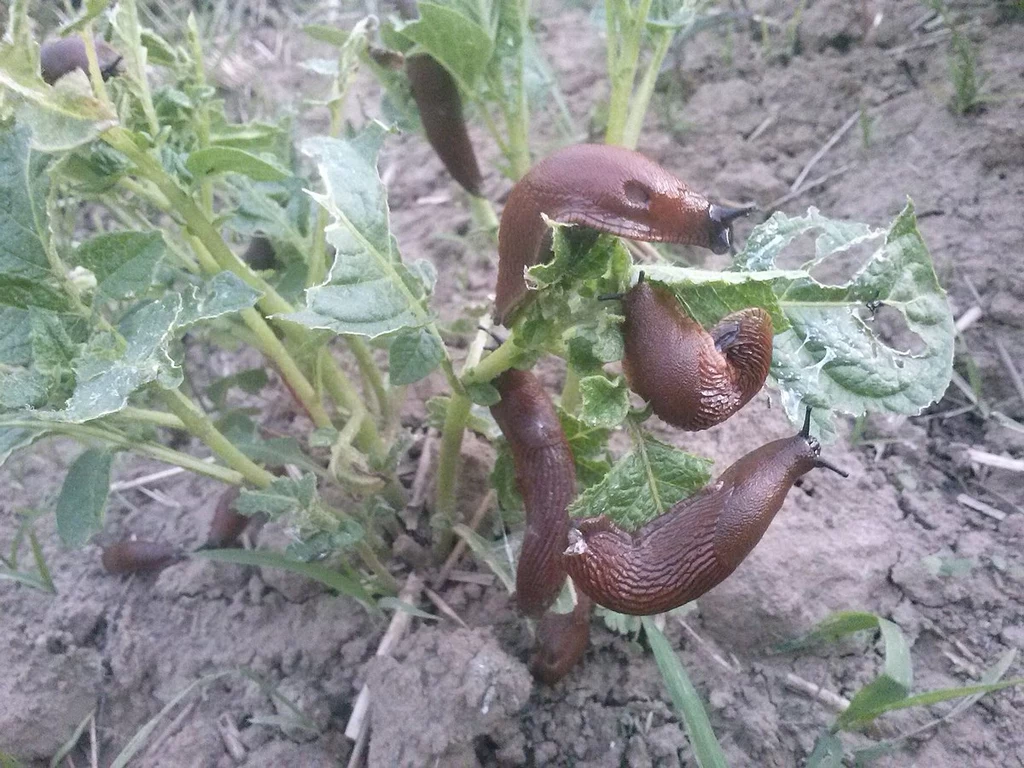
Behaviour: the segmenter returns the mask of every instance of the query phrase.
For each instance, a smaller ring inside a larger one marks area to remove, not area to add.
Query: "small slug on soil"
[[[668,611],[698,598],[728,577],[760,541],[796,479],[815,468],[826,467],[846,477],[846,473],[820,457],[820,443],[809,435],[810,412],[808,408],[803,430],[794,437],[773,441],[740,458],[713,483],[630,535],[603,516],[574,521],[565,555],[565,566],[577,587],[601,606],[630,615],[647,615]]]
[[[218,500],[211,522],[206,543],[203,548],[221,548],[235,546],[238,539],[252,520],[250,516],[243,515],[236,511],[233,506],[239,495],[241,489],[237,486],[231,486],[224,491]]]
[[[748,402],[763,386],[771,365],[773,345],[773,329],[770,315],[761,308],[750,308],[729,314],[708,331],[690,317],[670,290],[646,281],[641,271],[639,282],[623,296],[625,353],[622,367],[632,390],[649,402],[655,414],[665,421],[681,429],[692,431],[707,429],[726,420]]]
[[[501,395],[501,401],[490,408],[509,445],[515,466],[516,484],[523,499],[526,512],[526,528],[516,576],[516,597],[518,606],[528,616],[539,617],[556,599],[566,579],[562,553],[566,545],[569,526],[567,507],[577,494],[574,460],[553,404],[537,378],[531,372],[508,369],[493,382]]]
[[[590,617],[592,602],[585,594],[577,591],[577,603],[572,612],[565,614],[558,614],[550,611],[545,614],[538,623],[535,649],[529,660],[528,668],[532,675],[539,681],[552,685],[564,677],[582,657],[589,642]]]
[[[88,74],[88,62],[85,43],[79,35],[74,35],[63,38],[53,39],[43,43],[40,49],[40,67],[43,80],[49,84],[54,84],[58,79],[76,69]],[[97,39],[95,45],[98,62],[104,81],[115,74],[123,57],[113,48],[104,41]]]
[[[178,548],[166,543],[141,540],[122,540],[104,547],[101,558],[104,569],[110,574],[144,573],[155,573],[183,559],[185,554]]]
[[[750,208],[726,208],[712,203],[659,165],[638,152],[615,146],[585,144],[566,147],[536,164],[511,190],[502,215],[499,231],[499,272],[496,290],[495,320],[506,325],[528,292],[523,269],[543,261],[550,246],[550,233],[540,214],[560,223],[577,224],[602,232],[636,240],[682,243],[708,248],[719,254],[730,249],[730,222],[749,212]]]

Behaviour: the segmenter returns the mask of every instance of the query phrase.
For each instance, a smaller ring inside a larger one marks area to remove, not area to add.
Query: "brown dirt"
[[[244,665],[279,687],[316,725],[315,733],[298,729],[251,681],[223,677],[155,731],[158,741],[137,763],[146,766],[233,766],[216,725],[226,715],[238,726],[247,766],[338,765],[352,749],[342,734],[356,696],[368,678],[378,693],[372,708],[371,765],[472,765],[681,766],[694,761],[650,654],[596,622],[584,665],[552,689],[530,684],[524,667],[530,636],[501,587],[450,583],[442,595],[472,629],[419,622],[390,661],[371,660],[384,627],[353,604],[280,572],[189,561],[153,577],[124,580],[103,574],[96,545],[77,553],[60,550],[50,516],[37,527],[59,592],[57,597],[0,582],[0,749],[42,765],[94,709],[103,765],[173,696],[201,674]],[[983,371],[985,400],[1017,419],[1024,411],[995,350],[998,338],[1024,369],[1024,289],[1019,252],[1024,241],[1024,54],[1021,22],[1003,19],[996,6],[974,4],[965,9],[993,98],[980,113],[957,117],[948,112],[947,40],[927,31],[906,32],[925,11],[919,3],[810,1],[799,26],[800,55],[783,57],[779,34],[770,50],[745,25],[695,38],[675,61],[671,88],[653,105],[641,148],[715,197],[768,202],[784,194],[809,159],[854,110],[865,106],[871,118],[869,142],[858,125],[821,160],[811,177],[849,165],[847,171],[783,207],[796,213],[813,203],[826,213],[884,225],[912,196],[957,316],[981,298],[985,316],[965,334],[965,347]],[[786,656],[772,653],[773,642],[800,634],[833,609],[866,609],[893,618],[911,638],[917,691],[966,682],[1007,649],[1024,647],[1024,519],[1021,475],[971,466],[965,446],[1024,457],[1024,441],[973,412],[946,418],[874,419],[867,425],[868,446],[828,445],[828,458],[850,470],[849,481],[825,472],[806,476],[753,556],[685,618],[692,633],[671,619],[666,631],[701,691],[731,766],[800,764],[834,713],[784,685],[790,672],[847,698],[875,674],[882,657],[865,641]],[[395,228],[405,255],[430,258],[439,268],[438,308],[449,319],[493,289],[493,255],[456,234],[470,223],[457,193],[420,139],[405,136],[389,145],[382,166],[391,183]],[[1024,765],[1024,694],[1011,690],[993,695],[879,763],[894,766]],[[163,502],[134,490],[113,496],[105,538],[130,533],[196,546],[202,539],[220,489],[212,482],[182,476],[160,484]],[[584,12],[548,2],[538,31],[581,127],[604,94],[602,42]],[[74,446],[50,442],[5,466],[0,542],[13,536],[15,510],[51,504]],[[723,426],[695,436],[662,430],[664,438],[715,458],[719,467],[791,429],[762,396]],[[490,453],[474,440],[462,492],[468,509],[481,494]],[[921,559],[932,554],[971,559],[971,569],[960,576],[934,577]],[[893,736],[928,721],[936,712],[909,711],[883,721],[875,738]],[[1001,523],[956,504],[964,491],[1011,513]],[[423,418],[422,400],[443,386],[432,379],[410,389],[407,424]],[[261,404],[276,424],[289,420],[283,395],[267,392]],[[256,360],[220,353],[203,362],[215,369],[252,366]],[[121,479],[160,467],[126,456],[116,466]],[[787,20],[795,4],[771,2],[750,9]],[[491,172],[485,190],[499,202],[509,184]],[[282,545],[284,533],[269,527],[260,534],[261,546]],[[933,412],[954,409],[963,399],[955,389]],[[281,93],[293,93],[294,76],[269,72],[284,84]],[[777,119],[753,141],[746,138],[772,113]],[[866,35],[863,20],[878,11],[883,20]],[[494,154],[476,132],[486,160]],[[558,367],[544,371],[556,386]]]

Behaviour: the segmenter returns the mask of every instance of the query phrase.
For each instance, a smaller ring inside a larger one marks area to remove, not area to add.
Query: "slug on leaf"
[[[40,62],[41,76],[46,83],[52,85],[60,78],[76,69],[88,74],[88,62],[84,40],[78,34],[50,40],[42,44],[40,51]],[[95,47],[99,66],[104,81],[116,73],[123,57],[117,51],[104,41],[96,38]]]
[[[536,376],[527,371],[508,369],[493,381],[501,396],[501,401],[490,409],[505,437],[513,457],[517,487],[523,499],[526,512],[526,527],[516,575],[516,600],[521,611],[528,616],[539,617],[555,601],[565,581],[562,553],[566,546],[569,527],[567,508],[576,495],[576,482],[574,460],[556,411]]]
[[[750,208],[728,208],[713,204],[655,162],[637,152],[616,146],[584,144],[566,147],[536,164],[511,190],[503,212],[499,230],[499,271],[496,292],[495,320],[506,325],[528,293],[523,270],[544,260],[550,247],[549,229],[541,218],[542,213],[557,222],[581,225],[601,232],[635,240],[682,243],[708,248],[720,254],[730,249],[730,223],[748,212]]]
[[[699,431],[721,423],[740,409],[763,387],[771,365],[773,345],[773,329],[770,315],[761,308],[750,308],[729,314],[708,331],[690,317],[670,290],[646,281],[642,272],[638,283],[623,296],[625,353],[622,366],[632,390],[650,403],[655,414],[668,423],[687,431]]]
[[[846,477],[847,473],[820,457],[820,443],[809,434],[810,412],[808,408],[803,430],[793,437],[771,442],[740,458],[713,483],[631,534],[618,528],[604,516],[574,521],[565,555],[565,566],[577,587],[597,603],[617,612],[633,615],[648,615],[671,610],[699,597],[728,577],[760,541],[796,479],[818,466],[828,468]]]

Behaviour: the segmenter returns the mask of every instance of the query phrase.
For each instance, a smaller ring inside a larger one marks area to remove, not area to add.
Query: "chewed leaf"
[[[577,517],[607,516],[626,530],[634,530],[669,509],[672,505],[703,487],[710,478],[708,470],[712,461],[691,455],[657,440],[644,432],[640,442],[616,463],[601,482],[584,491],[569,508],[569,515]]]
[[[771,374],[782,393],[782,401],[791,419],[798,422],[804,405],[818,406],[858,416],[872,410],[914,415],[941,397],[949,383],[952,369],[954,334],[952,315],[926,247],[918,231],[912,205],[908,204],[886,234],[884,242],[850,281],[843,286],[826,286],[809,277],[776,281],[778,301],[791,327],[776,335]],[[920,340],[920,351],[902,351],[889,346],[860,315],[862,307],[876,301],[901,312],[909,330]],[[867,237],[865,230],[852,226],[845,230],[847,241],[836,234],[845,232],[834,227],[827,232],[825,249],[819,237],[819,252],[834,253]],[[807,228],[818,227],[817,219],[804,222]]]
[[[798,237],[810,231],[819,231],[815,244],[815,254],[809,264],[816,263],[830,256],[850,249],[862,243],[881,238],[884,232],[862,223],[834,220],[821,215],[817,208],[811,207],[806,215],[801,217],[789,217],[779,211],[753,230],[747,240],[742,251],[734,257],[733,269],[757,272],[773,270],[778,255]]]
[[[385,133],[383,128],[375,123],[353,140],[343,140],[320,137],[307,140],[302,146],[304,152],[315,159],[326,190],[325,194],[312,197],[329,212],[332,222],[326,230],[327,239],[337,252],[326,282],[307,290],[305,308],[286,317],[307,327],[373,338],[407,328],[425,326],[431,319],[422,302],[429,291],[427,271],[412,271],[402,263],[397,244],[390,230],[386,191],[377,171],[377,155]]]

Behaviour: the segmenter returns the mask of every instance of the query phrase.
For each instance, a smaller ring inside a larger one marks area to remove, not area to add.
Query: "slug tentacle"
[[[645,281],[641,272],[641,279],[625,296],[623,300],[625,353],[623,367],[631,388],[649,402],[657,415],[674,426],[691,431],[703,430],[722,422],[746,404],[763,386],[770,368],[772,351],[772,324],[770,314],[759,308],[748,308],[728,315],[708,332],[690,317],[669,289]]]
[[[625,614],[646,615],[667,611],[698,598],[730,575],[760,541],[796,479],[817,467],[827,467],[846,475],[820,457],[819,443],[805,431],[793,437],[768,443],[738,460],[714,482],[689,499],[684,500],[631,535],[602,517],[577,521],[569,533],[569,545],[565,552],[565,567],[579,589],[601,605]]]
[[[508,442],[514,461],[517,487],[522,495],[526,512],[526,527],[516,577],[516,600],[521,610],[528,616],[538,617],[554,602],[563,586],[565,575],[562,553],[566,545],[569,526],[567,508],[576,495],[575,467],[571,451],[553,405],[537,378],[532,373],[511,369],[499,376],[494,382],[503,399],[490,409]]]
[[[748,210],[715,206],[661,166],[637,152],[616,146],[583,144],[564,148],[535,165],[511,190],[503,212],[499,232],[499,272],[496,290],[496,320],[507,325],[512,315],[528,294],[523,269],[543,261],[550,246],[544,247],[550,232],[540,214],[559,222],[584,226],[603,232],[636,240],[681,243],[708,248],[718,252],[729,248],[729,223]]]

